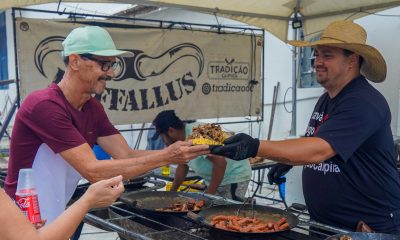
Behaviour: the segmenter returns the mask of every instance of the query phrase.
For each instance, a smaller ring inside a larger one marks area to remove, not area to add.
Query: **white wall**
[[[373,84],[386,98],[392,113],[392,130],[394,135],[400,135],[399,101],[400,81],[400,49],[399,45],[400,31],[400,7],[399,7],[378,13],[381,15],[393,15],[391,16],[387,16],[371,15],[355,21],[364,27],[368,34],[367,42],[377,48],[383,55],[386,61],[388,70],[386,79],[383,83]]]

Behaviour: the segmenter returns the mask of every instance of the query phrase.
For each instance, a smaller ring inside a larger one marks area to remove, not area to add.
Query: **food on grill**
[[[211,223],[214,227],[230,231],[244,232],[248,233],[250,232],[255,233],[272,232],[285,230],[290,228],[286,218],[282,217],[277,222],[269,221],[265,221],[255,218],[244,217],[240,217],[235,215],[217,215],[212,218]]]
[[[170,206],[161,208],[155,209],[156,211],[175,212],[200,211],[201,209],[205,204],[205,200],[201,200],[197,201],[194,199],[188,199],[187,201],[183,202],[179,202],[171,204]]]
[[[192,134],[187,138],[193,141],[191,143],[196,144],[217,145],[223,145],[223,143],[229,136],[228,134],[223,131],[222,130],[220,125],[216,124],[203,124],[193,128]]]

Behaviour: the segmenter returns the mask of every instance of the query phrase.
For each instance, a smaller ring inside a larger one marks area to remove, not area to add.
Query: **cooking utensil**
[[[243,203],[239,208],[236,213],[236,216],[240,216],[240,212],[242,208],[244,208],[245,205],[246,207],[247,202],[250,202],[251,206],[251,218],[254,218],[254,207],[255,199],[254,201],[253,197],[248,197],[250,198],[246,198],[246,199]]]
[[[188,217],[199,223],[204,225],[214,231],[218,234],[225,235],[229,235],[239,237],[248,237],[261,238],[266,236],[270,236],[274,234],[288,230],[296,226],[299,221],[297,217],[293,214],[287,211],[281,209],[273,208],[268,206],[254,205],[254,217],[261,220],[266,221],[278,221],[281,217],[285,217],[289,225],[289,229],[279,231],[271,232],[253,233],[243,232],[239,232],[221,229],[212,226],[211,221],[214,216],[221,215],[230,215],[234,216],[238,210],[241,204],[230,204],[226,205],[213,206],[202,210],[196,215],[200,216],[198,218],[192,217],[192,214],[188,214]],[[247,206],[240,210],[240,216],[244,217],[247,216],[251,216],[252,210],[247,207]]]
[[[379,233],[372,233],[354,232],[350,232],[352,233],[341,234],[337,234],[329,237],[324,240],[340,240],[341,237],[347,236],[351,237],[351,240],[400,240],[400,236],[398,235],[394,235]]]
[[[135,209],[148,214],[155,215],[170,215],[179,216],[186,215],[188,211],[159,211],[155,209],[168,207],[175,203],[182,202],[180,203],[186,202],[190,199],[194,199],[197,201],[201,200],[205,200],[205,204],[203,208],[211,207],[212,201],[200,195],[195,195],[190,193],[182,192],[158,191],[153,191],[151,192],[132,192],[121,195],[120,200],[125,203],[129,206]]]

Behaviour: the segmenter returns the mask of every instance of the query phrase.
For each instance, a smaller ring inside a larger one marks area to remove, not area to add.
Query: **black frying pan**
[[[328,240],[340,240],[341,237],[347,236],[351,237],[351,240],[400,240],[400,235],[394,235],[379,233],[371,233],[355,232],[351,232],[353,233],[340,234],[334,235],[327,238],[325,239]]]
[[[122,181],[124,182],[124,186],[126,190],[138,189],[138,188],[142,187],[144,183],[148,182],[149,178],[153,175],[153,172],[151,171],[144,173],[141,175],[134,177],[130,179]]]
[[[211,206],[211,201],[204,197],[194,194],[183,192],[157,191],[153,191],[149,192],[132,192],[121,195],[120,200],[129,206],[139,211],[153,215],[176,216],[181,216],[186,215],[188,211],[158,211],[155,209],[167,207],[171,206],[171,204],[180,202],[182,203],[186,201],[191,198],[196,200],[196,201],[204,199],[205,201],[205,206],[202,208]]]
[[[211,225],[211,221],[214,216],[219,215],[236,215],[237,211],[242,204],[231,204],[227,205],[223,205],[210,207],[200,211],[199,215],[203,220],[200,222],[212,229],[221,234],[226,234],[230,235],[252,237],[259,238],[284,231],[286,231],[289,229],[279,231],[272,232],[258,233],[245,233],[233,231],[226,230],[217,228]],[[296,226],[299,222],[298,218],[293,214],[289,212],[284,210],[271,207],[258,205],[254,205],[254,217],[266,221],[278,221],[282,217],[286,218],[290,229]],[[248,205],[240,211],[240,216],[245,217],[251,217],[251,207],[252,206]],[[189,217],[191,217],[189,213]]]

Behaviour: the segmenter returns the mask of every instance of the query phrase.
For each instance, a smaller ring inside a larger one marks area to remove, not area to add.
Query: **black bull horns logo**
[[[200,48],[192,43],[181,43],[171,48],[159,55],[154,57],[146,55],[143,51],[132,49],[123,49],[133,53],[133,57],[117,57],[117,66],[115,69],[115,77],[111,80],[120,81],[127,79],[135,79],[140,81],[144,81],[149,77],[157,76],[162,74],[176,62],[189,58],[193,58],[197,61],[198,67],[198,72],[197,77],[201,76],[204,66],[204,57]],[[62,52],[62,41],[66,38],[62,36],[50,36],[41,41],[36,48],[34,57],[35,65],[38,70],[44,77],[48,78],[45,72],[44,60],[49,54]],[[54,79],[60,79],[64,73],[63,66],[57,66],[58,70]]]

